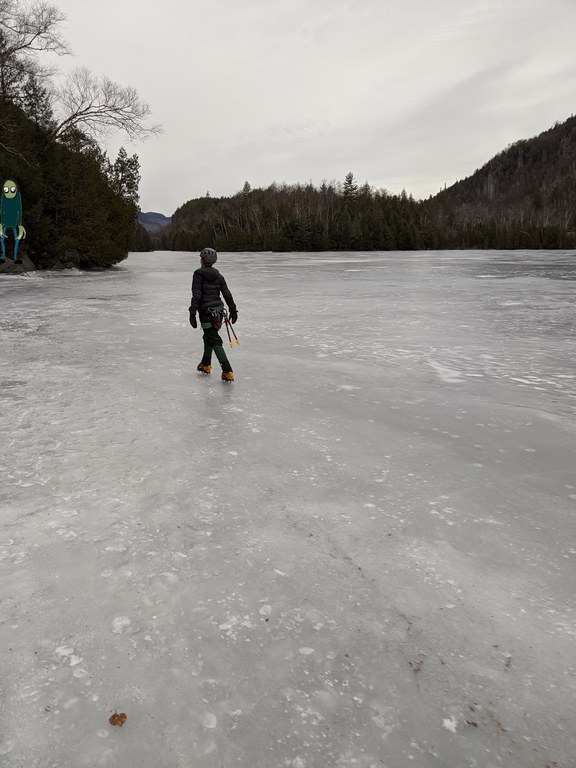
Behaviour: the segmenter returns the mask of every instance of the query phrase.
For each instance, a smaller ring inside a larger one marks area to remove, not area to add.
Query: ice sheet
[[[0,764],[2,768],[113,767],[124,768],[350,768],[537,768],[574,766],[576,694],[576,340],[576,261],[574,252],[427,252],[423,253],[221,254],[218,263],[238,303],[240,347],[229,351],[237,379],[233,385],[196,374],[202,335],[188,326],[189,291],[196,255],[179,253],[134,254],[113,272],[0,279],[0,681]],[[128,716],[122,729],[107,722],[115,710]]]

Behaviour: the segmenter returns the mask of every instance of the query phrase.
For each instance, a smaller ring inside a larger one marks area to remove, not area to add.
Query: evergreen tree
[[[119,150],[117,158],[109,170],[109,176],[113,189],[128,203],[132,204],[136,212],[139,200],[139,183],[141,178],[139,170],[139,162],[137,154],[129,157],[123,146]]]
[[[348,201],[356,198],[358,191],[358,186],[351,171],[345,177],[343,188],[343,194],[344,198]]]

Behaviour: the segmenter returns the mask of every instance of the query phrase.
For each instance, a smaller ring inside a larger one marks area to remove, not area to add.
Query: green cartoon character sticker
[[[22,224],[22,207],[21,196],[16,183],[12,180],[8,180],[3,183],[0,205],[0,226],[1,260],[4,264],[6,260],[5,255],[5,240],[8,228],[13,229],[14,239],[14,263],[23,263],[17,258],[19,242],[26,236],[26,231]]]

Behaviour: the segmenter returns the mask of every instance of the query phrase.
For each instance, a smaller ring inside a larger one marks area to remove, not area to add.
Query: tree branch
[[[22,5],[14,0],[0,0],[0,63],[5,61],[21,51],[29,50],[54,52],[58,55],[65,55],[71,52],[69,46],[56,32],[56,26],[67,18],[56,7],[46,2],[34,2],[31,6]]]
[[[149,105],[140,99],[136,90],[131,87],[123,87],[104,76],[98,77],[85,68],[80,68],[73,71],[58,92],[58,99],[66,115],[55,128],[54,137],[59,137],[72,128],[80,128],[95,136],[104,136],[119,130],[124,132],[132,140],[141,140],[162,132],[161,126],[157,125],[145,126],[145,120],[151,113]]]

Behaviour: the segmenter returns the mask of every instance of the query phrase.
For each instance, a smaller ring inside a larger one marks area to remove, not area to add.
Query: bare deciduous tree
[[[151,135],[161,133],[163,129],[158,125],[145,126],[144,120],[151,114],[150,106],[140,99],[136,90],[131,87],[123,87],[104,76],[98,77],[85,68],[78,68],[72,72],[57,93],[57,99],[62,113],[66,115],[59,123],[54,133],[55,137],[63,136],[69,129],[76,128],[82,130],[97,138],[119,130],[124,131],[131,140],[143,140]]]
[[[60,88],[54,89],[52,83],[53,69],[39,66],[35,54],[46,51],[62,55],[70,53],[69,46],[59,33],[58,26],[66,17],[57,7],[41,0],[26,3],[19,0],[0,0],[0,97],[23,106],[26,98],[25,84],[32,79],[34,87],[52,102],[49,106],[59,113],[53,132],[54,138],[62,137],[72,129],[80,130],[96,139],[119,130],[125,132],[130,140],[140,140],[161,132],[160,125],[147,126],[145,122],[151,111],[147,103],[143,102],[134,88],[121,86],[104,76],[99,77],[82,68],[73,71]]]
[[[62,55],[70,54],[70,48],[58,33],[57,27],[66,17],[57,7],[45,2],[23,3],[18,0],[0,0],[0,96],[5,98],[11,96],[11,91],[18,83],[23,73],[34,67],[34,54],[41,51],[47,51]],[[46,76],[51,75],[50,71],[46,69]]]

